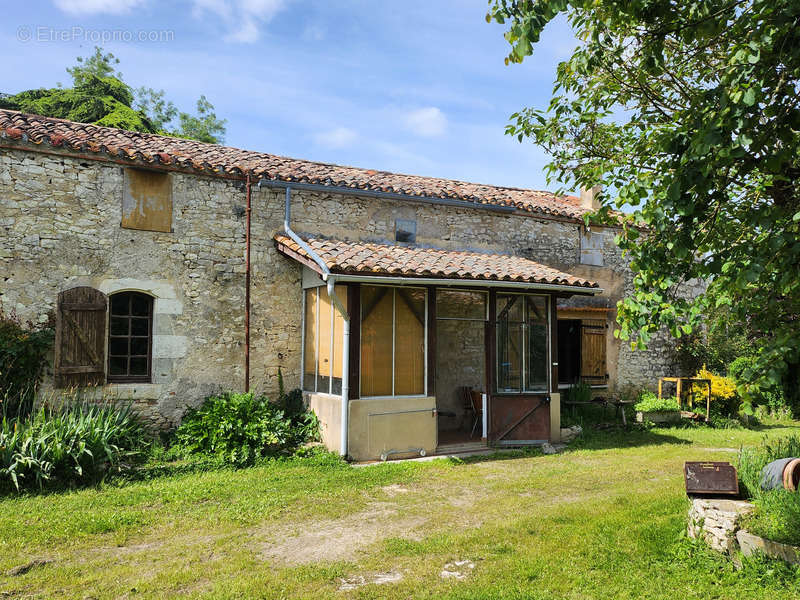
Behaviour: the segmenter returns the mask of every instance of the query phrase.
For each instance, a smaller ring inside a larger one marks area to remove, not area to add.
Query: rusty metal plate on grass
[[[738,496],[739,492],[737,473],[735,467],[726,462],[685,462],[684,469],[686,491],[687,495],[727,495]]]

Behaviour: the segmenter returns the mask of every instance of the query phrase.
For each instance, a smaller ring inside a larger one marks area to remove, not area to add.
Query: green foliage
[[[121,61],[111,53],[104,53],[101,47],[95,46],[94,54],[88,57],[77,57],[77,64],[66,69],[72,78],[74,86],[78,87],[84,85],[93,78],[97,78],[104,79],[109,78],[122,79],[122,73],[118,71],[115,72],[116,67]]]
[[[602,208],[586,220],[623,222],[616,242],[630,257],[634,272],[633,293],[618,304],[619,336],[642,348],[664,327],[677,339],[697,331],[712,308],[728,306],[732,321],[753,332],[758,366],[751,384],[766,387],[781,386],[790,402],[800,409],[800,280],[796,275],[800,256],[800,97],[796,92],[800,81],[800,4],[793,0],[685,0],[547,0],[533,1],[491,0],[488,19],[507,24],[506,38],[512,46],[507,62],[519,62],[532,53],[542,31],[559,13],[565,13],[582,43],[558,66],[552,99],[547,109],[529,108],[512,115],[507,134],[536,142],[552,156],[548,174],[570,188],[603,185]],[[681,293],[687,281],[710,280],[708,291],[695,300]],[[632,213],[623,217],[611,211],[625,208]]]
[[[43,371],[47,363],[47,353],[52,346],[53,331],[49,324],[35,326],[31,323],[23,324],[16,317],[7,315],[0,311],[0,418],[10,418],[23,417],[30,413]]]
[[[578,402],[583,403],[590,402],[592,398],[591,386],[587,383],[583,382],[578,382],[569,386],[566,393],[566,401],[574,403]]]
[[[756,356],[740,356],[729,365],[728,373],[737,386],[737,391],[753,410],[763,415],[769,415],[780,418],[790,418],[792,412],[782,389],[779,385],[753,385],[749,382],[754,380],[759,367],[759,362]]]
[[[120,61],[111,53],[104,53],[100,47],[95,47],[95,53],[89,57],[77,57],[78,64],[67,69],[73,80],[73,87],[29,90],[13,95],[0,96],[0,108],[9,109],[132,131],[160,134],[199,140],[210,143],[221,143],[224,138],[226,121],[218,118],[214,111],[214,106],[202,95],[197,103],[197,114],[179,112],[173,103],[165,99],[165,91],[142,87],[135,90],[123,81],[121,72],[115,70]]]
[[[199,408],[188,410],[175,434],[175,443],[169,452],[174,456],[190,457],[196,455],[213,457],[222,463],[239,467],[252,465],[261,458],[285,454],[306,442],[318,439],[318,421],[313,412],[306,410],[300,390],[295,390],[282,396],[274,404],[265,396],[256,396],[252,393],[236,393],[228,392],[221,395],[208,397]]]
[[[800,493],[781,489],[764,491],[760,485],[762,468],[769,463],[778,459],[792,457],[800,457],[800,436],[792,435],[779,438],[765,439],[759,447],[741,449],[739,456],[738,474],[743,493],[752,500],[756,507],[754,513],[746,518],[744,526],[753,533],[779,542],[800,545]]]
[[[725,305],[718,307],[712,305],[706,308],[703,318],[704,327],[694,329],[689,335],[684,335],[676,341],[675,358],[681,373],[695,373],[704,365],[713,372],[726,373],[730,363],[742,356],[754,354],[757,335],[747,324],[739,322],[729,307]]]
[[[14,95],[0,98],[0,108],[4,108],[76,121],[90,123],[127,130],[152,133],[156,132],[146,115],[131,108],[133,96],[129,88],[121,81],[113,77],[100,78],[94,75],[86,75],[81,79],[83,83],[72,88],[61,88],[30,90]]]
[[[196,104],[196,115],[184,112],[178,114],[180,128],[170,134],[180,137],[188,138],[210,143],[219,143],[223,141],[225,130],[225,120],[218,119],[214,110],[214,106],[208,101],[204,95],[201,95]]]
[[[742,406],[742,399],[737,393],[734,381],[730,378],[713,373],[704,365],[693,377],[700,379],[708,379],[711,383],[711,408],[712,414],[728,417],[734,417],[739,413]],[[694,384],[691,388],[698,405],[703,406],[708,388],[702,384]]]
[[[641,396],[639,401],[634,406],[634,410],[642,412],[680,412],[680,407],[676,397],[664,398],[659,398],[654,392],[644,392]]]
[[[100,404],[78,401],[55,407],[44,406],[27,418],[11,419],[3,418],[0,428],[0,491],[70,487],[96,482],[111,470],[121,468],[121,460],[136,457],[145,446],[145,433],[129,405]]]

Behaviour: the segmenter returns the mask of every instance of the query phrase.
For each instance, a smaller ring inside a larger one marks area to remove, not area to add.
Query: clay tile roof
[[[517,282],[521,283],[561,285],[579,288],[599,288],[597,283],[565,273],[522,257],[507,255],[437,249],[308,237],[304,239],[314,252],[318,254],[332,273],[356,275],[371,275]],[[283,234],[277,234],[274,238],[278,250],[284,254],[309,264],[312,259],[295,241]]]
[[[67,151],[94,153],[111,158],[152,163],[154,167],[164,165],[201,171],[211,175],[238,175],[250,171],[255,177],[396,193],[405,195],[448,199],[510,208],[530,213],[580,220],[587,212],[575,197],[555,195],[548,192],[394,173],[290,158],[178,138],[123,130],[0,109],[0,138],[19,140],[33,147],[47,145],[62,148]]]

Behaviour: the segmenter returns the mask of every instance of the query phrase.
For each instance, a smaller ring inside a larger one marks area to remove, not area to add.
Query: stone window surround
[[[148,294],[153,297],[153,310],[152,359],[177,359],[186,355],[188,344],[187,336],[156,333],[156,325],[159,319],[166,319],[183,313],[183,304],[177,297],[174,287],[168,282],[161,280],[147,280],[132,278],[121,278],[117,279],[104,279],[96,288],[108,295],[120,292],[136,292]],[[132,399],[156,399],[160,396],[163,384],[151,382],[145,383],[108,383],[102,389],[104,393],[119,394]]]

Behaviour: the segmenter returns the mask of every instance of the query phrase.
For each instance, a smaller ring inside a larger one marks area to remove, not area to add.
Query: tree
[[[226,121],[217,118],[212,104],[203,96],[197,101],[197,115],[178,111],[172,102],[166,99],[164,90],[142,87],[135,90],[123,81],[121,72],[115,70],[120,61],[111,53],[104,53],[102,48],[96,46],[94,54],[89,57],[77,57],[77,64],[66,69],[73,81],[72,88],[63,88],[59,83],[57,88],[30,90],[11,95],[0,95],[0,107],[54,117],[118,128],[126,130],[160,134],[193,139],[211,143],[223,143]]]
[[[180,130],[184,136],[202,141],[214,143],[216,139],[221,139],[225,131],[225,120],[218,119],[214,111],[214,107],[203,94],[196,103],[197,116],[182,112],[179,113]]]
[[[544,27],[563,12],[582,43],[558,67],[552,100],[546,109],[527,108],[512,116],[507,133],[541,144],[552,157],[548,175],[569,186],[604,185],[598,220],[610,219],[612,208],[631,211],[616,242],[630,255],[635,274],[633,293],[618,305],[619,336],[645,347],[654,332],[665,327],[677,338],[698,329],[709,306],[729,306],[737,321],[754,331],[759,360],[745,376],[764,386],[780,383],[797,410],[800,403],[800,150],[800,3],[789,0],[491,0],[487,19],[509,25],[505,36],[512,47],[506,63],[517,63],[532,54]],[[708,291],[694,301],[681,294],[683,284],[698,277],[710,281]]]

